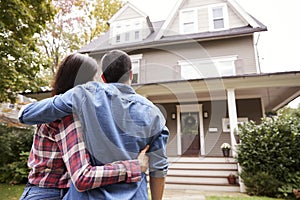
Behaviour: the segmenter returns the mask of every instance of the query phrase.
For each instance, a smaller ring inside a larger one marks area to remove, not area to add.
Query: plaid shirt
[[[28,177],[29,183],[42,187],[53,188],[68,188],[70,185],[70,177],[75,186],[79,191],[83,191],[98,187],[123,181],[127,183],[141,181],[141,173],[139,164],[137,160],[119,161],[101,166],[91,166],[89,154],[85,147],[82,130],[80,122],[71,115],[70,115],[51,123],[38,125],[34,137],[34,141],[28,161],[28,165],[31,169]]]

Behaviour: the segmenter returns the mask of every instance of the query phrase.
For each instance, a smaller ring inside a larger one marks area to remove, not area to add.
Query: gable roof
[[[238,15],[244,19],[249,24],[242,27],[233,28],[226,30],[211,32],[210,31],[190,34],[180,35],[165,36],[164,32],[168,26],[172,21],[176,15],[180,8],[186,0],[178,0],[178,1],[174,8],[167,19],[165,21],[151,22],[149,18],[146,14],[142,13],[147,19],[150,27],[152,27],[152,33],[145,39],[141,41],[129,43],[123,43],[112,45],[109,42],[110,30],[104,34],[97,38],[87,45],[78,50],[78,52],[83,53],[99,53],[114,49],[120,49],[125,51],[130,50],[155,47],[179,43],[185,43],[189,42],[193,40],[199,41],[203,41],[226,38],[243,36],[252,34],[256,32],[264,31],[268,28],[256,19],[247,13],[233,0],[227,0]],[[124,7],[119,10],[112,18],[110,21],[112,22],[127,9],[129,5],[132,9],[134,6],[128,2]]]
[[[132,4],[129,2],[127,2],[124,6],[113,15],[108,21],[109,25],[110,24],[116,20],[117,20],[119,16],[120,16],[129,8],[131,8],[140,15],[145,18],[149,17],[148,16],[148,15],[144,13],[144,12],[140,10]]]

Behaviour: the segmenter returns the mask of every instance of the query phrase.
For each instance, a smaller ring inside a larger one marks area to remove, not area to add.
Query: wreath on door
[[[193,127],[195,125],[196,121],[194,117],[193,116],[189,116],[185,118],[184,123],[185,121],[185,126],[188,127]]]

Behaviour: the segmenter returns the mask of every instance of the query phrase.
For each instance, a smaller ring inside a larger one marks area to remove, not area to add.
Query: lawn
[[[276,200],[275,199],[275,198],[263,197],[252,196],[244,197],[236,197],[220,196],[206,196],[206,198],[205,196],[206,200]],[[277,200],[278,200],[280,199],[276,199]]]
[[[0,184],[0,199],[3,200],[18,200],[23,192],[25,185],[16,185],[4,184]]]
[[[24,189],[25,185],[14,185],[4,184],[0,184],[0,200],[18,200],[20,197]],[[273,198],[264,197],[248,196],[231,196],[221,195],[215,196],[206,194],[204,195],[206,199],[207,200],[276,200]],[[280,199],[275,199],[278,200]]]

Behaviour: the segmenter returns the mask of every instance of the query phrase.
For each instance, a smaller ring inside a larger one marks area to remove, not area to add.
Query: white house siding
[[[231,6],[228,5],[228,18],[229,26],[230,28],[234,28],[243,27],[248,25],[248,23],[239,17],[234,11],[231,7]]]
[[[177,35],[180,33],[180,25],[179,14],[180,10],[196,8],[197,9],[198,23],[198,33],[210,31],[209,30],[209,15],[208,10],[210,5],[215,4],[226,3],[226,1],[218,0],[198,1],[200,0],[188,0],[184,2],[184,3],[177,14],[174,17],[169,26],[168,26],[165,34],[166,36]],[[229,4],[227,4],[228,14],[229,28],[231,29],[232,28],[243,27],[247,25],[247,23],[237,15]]]
[[[143,17],[139,14],[141,13],[139,13],[130,7],[128,7],[125,11],[118,16],[117,20],[123,20],[136,18]]]
[[[150,83],[163,81],[180,80],[181,76],[180,66],[178,65],[178,61],[182,60],[199,59],[208,59],[216,57],[228,56],[237,55],[237,61],[235,62],[236,70],[236,75],[247,74],[251,74],[256,73],[256,68],[254,56],[254,49],[252,40],[252,36],[243,37],[223,40],[209,41],[199,43],[195,42],[191,44],[185,44],[163,47],[159,47],[155,49],[135,51],[133,52],[129,52],[129,54],[143,54],[140,78],[141,83]]]
[[[237,75],[246,74],[250,74],[257,73],[257,72],[255,57],[253,40],[253,36],[244,36],[246,37],[235,38],[223,40],[219,40],[203,42],[200,44],[202,45],[204,49],[206,49],[210,57],[215,57],[231,55],[237,55],[238,59],[235,64],[236,68],[236,73]]]

